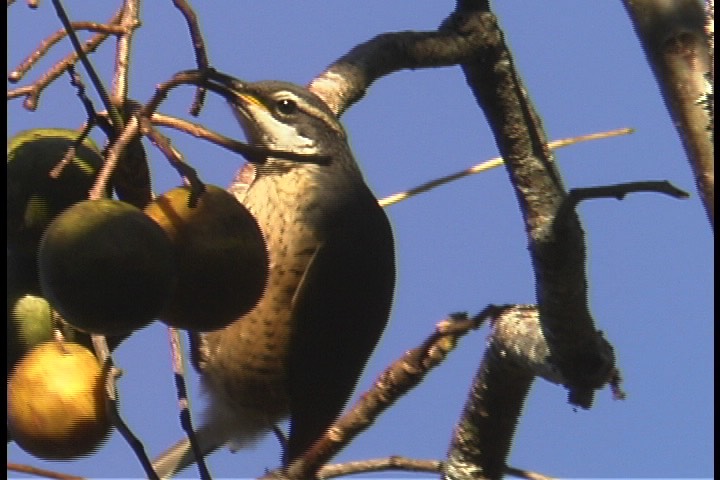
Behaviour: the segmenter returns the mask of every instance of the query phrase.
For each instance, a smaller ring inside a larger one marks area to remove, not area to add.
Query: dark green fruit
[[[134,206],[117,200],[102,199],[80,201],[61,214],[46,228],[38,253],[39,276],[43,294],[68,323],[81,331],[109,335],[122,335],[147,325],[158,315],[167,302],[175,283],[175,270],[172,244],[161,228]]]
[[[264,291],[268,275],[268,259],[266,246],[260,229],[252,214],[230,194],[217,186],[207,185],[204,193],[198,197],[196,207],[189,207],[190,189],[186,187],[178,187],[155,199],[145,210],[146,214],[157,222],[166,232],[174,244],[178,274],[178,284],[170,301],[160,317],[163,322],[175,327],[198,331],[209,331],[222,328],[251,310],[257,303]]]
[[[41,295],[37,267],[37,245],[33,248],[22,248],[6,249],[6,267],[8,291],[18,294],[30,294]]]
[[[44,230],[54,217],[71,205],[87,198],[89,192],[103,163],[103,158],[94,142],[87,137],[76,150],[75,155],[70,163],[64,166],[59,176],[52,178],[50,173],[62,159],[79,135],[76,131],[64,129],[34,129],[22,132],[11,138],[8,144],[7,163],[7,230],[8,244],[12,249],[21,246],[34,251]]]

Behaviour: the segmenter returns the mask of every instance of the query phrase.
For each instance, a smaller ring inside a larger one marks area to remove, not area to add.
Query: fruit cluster
[[[8,143],[7,182],[8,428],[14,440],[29,453],[48,459],[70,459],[89,454],[100,446],[111,430],[105,407],[100,364],[88,348],[91,334],[107,335],[111,349],[130,334],[159,319],[172,326],[195,331],[208,331],[222,328],[251,310],[264,292],[268,272],[268,257],[262,234],[253,216],[229,192],[212,185],[201,186],[196,194],[188,187],[179,187],[157,197],[143,209],[112,197],[109,188],[105,199],[86,199],[103,165],[103,157],[93,142],[85,138],[70,161],[60,162],[79,137],[74,130],[40,129],[22,132]]]

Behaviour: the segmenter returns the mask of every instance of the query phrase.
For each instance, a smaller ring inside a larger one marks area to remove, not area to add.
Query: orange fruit
[[[178,283],[170,300],[159,318],[170,326],[197,331],[209,331],[222,328],[251,310],[257,303],[264,291],[268,275],[268,257],[263,235],[255,219],[243,205],[230,193],[214,185],[206,185],[206,190],[198,196],[196,205],[190,206],[190,188],[178,187],[158,197],[145,209],[145,213],[159,224],[173,242],[178,276]]]

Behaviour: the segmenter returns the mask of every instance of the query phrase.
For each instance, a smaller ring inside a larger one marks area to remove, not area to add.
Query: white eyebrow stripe
[[[335,116],[332,116],[323,110],[319,109],[308,103],[302,98],[290,91],[286,90],[278,91],[272,96],[276,100],[290,99],[294,101],[301,110],[309,115],[320,119],[334,131],[340,135],[343,139],[347,138],[346,132]]]

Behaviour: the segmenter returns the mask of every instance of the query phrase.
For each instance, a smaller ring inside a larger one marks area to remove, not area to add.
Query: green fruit
[[[92,349],[92,342],[90,336],[73,328],[60,318],[53,318],[53,311],[51,306],[45,298],[30,294],[18,294],[8,284],[7,301],[7,371],[8,375],[17,362],[34,347],[39,344],[53,339],[55,328],[60,332],[65,340],[75,342]],[[113,351],[127,336],[107,336],[108,347]]]
[[[12,322],[17,326],[18,336],[19,341],[25,346],[28,351],[30,347],[52,339],[52,311],[50,305],[44,298],[31,295],[24,295],[13,302],[11,313]]]
[[[175,282],[175,271],[172,244],[161,228],[134,206],[117,200],[102,199],[80,201],[61,214],[46,228],[38,253],[39,276],[43,294],[68,323],[81,331],[109,335],[123,335],[148,324],[156,317],[167,302]]]
[[[55,460],[66,460],[88,455],[98,448],[108,436],[111,426],[105,405],[103,382],[100,365],[93,354],[86,348],[70,342],[46,342],[35,347],[17,364],[8,380],[7,389],[7,417],[9,433],[19,446],[29,453],[40,458]]]
[[[222,328],[251,310],[257,303],[264,291],[268,275],[268,259],[266,247],[260,228],[252,215],[231,194],[216,186],[206,184],[206,191],[199,196],[194,207],[189,207],[190,189],[186,187],[178,187],[155,199],[145,210],[146,214],[155,220],[166,232],[174,244],[178,276],[178,284],[160,319],[171,326],[198,331],[209,331]]]
[[[7,363],[8,373],[14,364],[33,347],[41,343],[53,340],[53,330],[52,311],[50,306],[44,298],[33,295],[23,295],[18,297],[7,297],[8,314],[7,319]]]
[[[79,135],[76,131],[64,129],[34,129],[22,132],[11,138],[8,144],[7,163],[7,229],[8,245],[12,248],[22,245],[29,249],[35,249],[44,230],[54,217],[71,205],[88,197],[89,192],[103,163],[103,158],[94,142],[87,137],[78,148],[71,162],[64,167],[58,178],[51,178],[50,173],[62,159]]]

